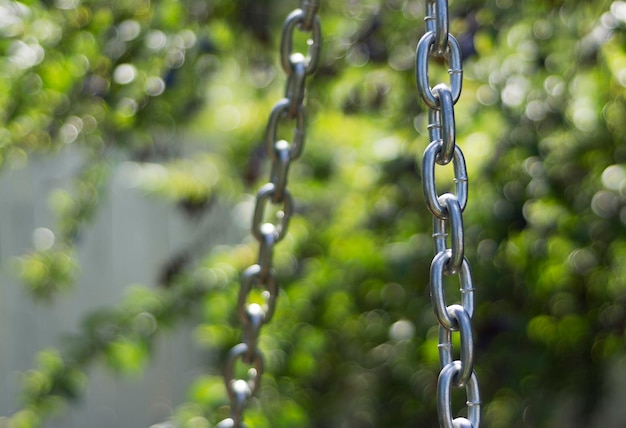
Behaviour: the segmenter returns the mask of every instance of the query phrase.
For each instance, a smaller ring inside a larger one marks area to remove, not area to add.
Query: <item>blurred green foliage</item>
[[[475,323],[484,423],[490,427],[555,426],[568,414],[567,426],[587,427],[603,399],[609,366],[624,358],[626,326],[626,145],[626,6],[623,1],[451,1],[452,29],[464,48],[464,89],[456,110],[458,143],[467,157],[471,198],[465,213],[467,249],[477,288]],[[268,370],[246,416],[251,427],[349,427],[436,426],[437,329],[428,294],[428,270],[432,252],[430,216],[423,203],[418,165],[427,141],[425,108],[417,98],[413,74],[415,44],[423,32],[423,0],[371,0],[356,2],[322,2],[324,44],[322,66],[309,83],[307,145],[304,156],[291,170],[290,187],[299,207],[287,237],[276,249],[275,259],[282,289],[275,318],[263,331],[261,342]],[[0,0],[0,160],[9,167],[36,152],[56,153],[71,145],[83,153],[84,165],[70,189],[54,191],[49,200],[58,215],[58,239],[51,248],[37,249],[20,259],[21,277],[34,296],[50,298],[73,282],[75,240],[98,208],[111,168],[128,159],[139,188],[193,213],[209,211],[213,200],[233,204],[265,182],[267,166],[260,149],[269,108],[282,96],[285,80],[277,60],[281,21],[297,1],[172,0],[123,2],[63,0],[37,2]],[[152,338],[186,317],[194,319],[196,343],[222,356],[241,338],[235,310],[239,272],[255,261],[256,246],[248,243],[193,255],[193,261],[169,273],[167,289],[133,288],[121,306],[90,316],[77,337],[41,354],[38,367],[24,375],[23,408],[11,416],[10,427],[36,427],[67,400],[80,396],[87,366],[99,360],[122,374],[138,372],[150,357]],[[171,418],[181,427],[208,427],[228,415],[219,367],[209,367],[190,387],[188,399]],[[451,185],[452,173],[441,167],[439,190]],[[180,143],[181,135],[202,141],[190,151]]]

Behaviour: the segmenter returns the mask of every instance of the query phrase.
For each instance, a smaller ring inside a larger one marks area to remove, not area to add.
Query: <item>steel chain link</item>
[[[464,254],[464,230],[462,214],[468,202],[468,181],[465,161],[462,151],[456,144],[456,133],[454,106],[461,95],[462,83],[462,67],[460,46],[457,41],[449,32],[448,0],[426,0],[425,7],[426,32],[419,41],[416,50],[416,79],[418,94],[429,109],[429,119],[428,130],[431,142],[425,150],[422,166],[423,189],[426,205],[433,216],[433,237],[435,253],[430,270],[430,291],[433,309],[439,324],[439,353],[441,370],[439,375],[437,401],[440,428],[478,428],[480,423],[480,398],[477,378],[474,369],[474,343],[472,325],[472,318],[474,310],[473,281],[469,263]],[[439,194],[436,185],[436,165],[448,165],[451,161],[454,173],[454,193]],[[451,387],[465,388],[467,400],[467,417],[452,418]],[[430,59],[444,61],[448,66],[450,84],[442,83],[431,86],[429,74]],[[444,290],[444,280],[445,276],[458,276],[461,294],[460,298],[461,304],[448,304]],[[452,332],[459,332],[460,340],[459,359],[453,360]]]
[[[287,188],[288,174],[290,163],[302,155],[305,139],[305,110],[303,106],[306,78],[315,72],[319,62],[321,45],[321,29],[318,14],[319,0],[302,0],[299,8],[291,12],[284,22],[280,50],[280,63],[287,76],[285,97],[277,102],[271,110],[265,132],[265,145],[267,154],[272,163],[269,182],[262,186],[257,194],[251,229],[251,233],[259,242],[258,262],[247,269],[242,276],[238,302],[238,312],[243,330],[243,341],[230,350],[224,372],[224,381],[230,401],[230,417],[221,421],[216,428],[243,428],[243,414],[248,400],[258,391],[264,370],[263,355],[257,344],[262,326],[270,321],[274,313],[279,289],[272,266],[274,245],[285,237],[293,211],[293,199]],[[310,34],[307,53],[294,52],[294,35],[296,30]],[[294,125],[292,142],[278,138],[279,126],[290,121]],[[265,209],[268,204],[280,207],[276,223],[265,222]],[[235,367],[239,361],[249,367],[247,380],[238,378],[235,372]],[[265,300],[262,304],[250,301],[250,294],[254,288],[260,288]]]

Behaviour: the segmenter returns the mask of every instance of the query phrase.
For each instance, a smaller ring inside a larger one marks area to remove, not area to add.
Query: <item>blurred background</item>
[[[256,191],[270,176],[262,139],[269,111],[284,94],[285,77],[278,60],[283,19],[299,4],[294,0],[82,0],[0,1],[0,427],[23,428],[124,427],[209,428],[228,415],[228,401],[221,376],[227,351],[242,338],[236,307],[240,273],[257,260],[257,244],[249,232]],[[463,91],[456,107],[457,141],[467,160],[470,187],[469,202],[465,211],[466,247],[476,286],[474,323],[484,427],[623,428],[626,421],[626,144],[626,1],[467,0],[450,2],[451,30],[461,44],[464,61]],[[323,1],[320,11],[324,41],[320,68],[307,82],[308,131],[304,155],[290,170],[290,189],[297,207],[286,238],[275,249],[275,264],[281,288],[276,315],[263,329],[261,343],[267,362],[259,395],[251,401],[245,416],[250,427],[374,428],[404,426],[437,426],[436,385],[439,370],[437,326],[428,291],[432,220],[422,197],[420,164],[428,140],[426,107],[418,98],[414,77],[414,49],[424,30],[422,0]],[[452,184],[450,168],[439,167],[440,193]],[[455,398],[454,411],[463,412],[463,394]]]

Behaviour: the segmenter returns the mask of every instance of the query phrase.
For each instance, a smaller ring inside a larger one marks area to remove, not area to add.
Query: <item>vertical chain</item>
[[[439,323],[439,355],[441,368],[438,381],[437,403],[440,428],[478,428],[480,423],[480,399],[477,377],[474,370],[474,345],[472,324],[474,287],[469,263],[464,255],[464,230],[462,214],[468,202],[468,180],[465,161],[462,151],[456,144],[456,133],[454,107],[461,94],[462,80],[462,65],[460,48],[457,41],[449,32],[448,0],[426,0],[425,5],[426,32],[418,42],[416,53],[416,79],[418,94],[429,109],[429,122],[428,127],[430,142],[424,153],[422,169],[423,188],[426,205],[433,216],[433,236],[435,253],[430,270],[430,291],[433,310]],[[451,163],[454,171],[454,192],[439,194],[435,183],[436,165],[446,165]],[[451,387],[465,388],[467,400],[467,417],[452,418]],[[429,63],[431,59],[435,61],[443,61],[448,65],[449,85],[441,82],[431,87],[429,75]],[[445,276],[457,276],[460,286],[460,304],[447,304],[444,289]],[[453,331],[460,334],[459,359],[453,359],[452,338]]]
[[[265,143],[267,154],[272,163],[269,182],[262,186],[257,193],[251,233],[259,242],[258,262],[246,269],[242,276],[238,300],[238,312],[243,332],[243,341],[230,350],[224,372],[224,381],[230,401],[230,417],[221,421],[216,428],[243,428],[243,413],[249,399],[258,391],[264,370],[263,355],[257,344],[262,326],[270,321],[275,309],[278,288],[273,267],[273,247],[286,236],[293,211],[293,199],[286,186],[290,163],[302,155],[305,139],[305,116],[304,99],[306,78],[314,73],[319,62],[321,45],[321,29],[318,14],[319,0],[302,0],[299,7],[288,15],[283,26],[280,50],[280,63],[287,76],[285,97],[277,102],[272,109],[266,126]],[[294,52],[294,37],[296,29],[309,35],[307,52]],[[293,139],[289,142],[278,137],[280,124],[291,124],[293,128]],[[278,208],[276,223],[265,222],[265,207],[271,204]],[[249,367],[247,380],[238,378],[235,372],[235,366],[239,361]],[[251,292],[256,288],[261,290],[264,301],[260,303],[251,298]]]

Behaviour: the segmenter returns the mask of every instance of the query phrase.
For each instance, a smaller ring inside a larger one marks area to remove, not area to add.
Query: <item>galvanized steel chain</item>
[[[252,221],[251,233],[259,242],[258,262],[243,272],[238,299],[238,312],[243,328],[243,341],[230,350],[224,373],[225,386],[230,400],[230,417],[221,421],[216,428],[243,428],[243,413],[249,399],[258,391],[264,370],[264,360],[258,342],[262,326],[270,321],[275,311],[276,299],[279,291],[273,267],[273,250],[275,245],[285,237],[293,211],[293,199],[287,188],[288,173],[291,162],[302,156],[305,140],[305,109],[303,105],[306,79],[316,70],[320,59],[321,39],[321,29],[318,14],[319,0],[301,0],[299,8],[291,12],[284,21],[280,50],[280,63],[287,76],[285,97],[277,102],[271,110],[265,133],[265,148],[272,163],[269,181],[258,190]],[[309,35],[307,52],[294,52],[294,37],[296,29]],[[276,223],[265,222],[266,206],[271,205],[278,207]],[[293,125],[293,139],[289,141],[279,138],[279,127]],[[249,367],[247,379],[237,378],[235,367],[239,361]],[[255,288],[261,289],[264,301],[260,302],[250,297]]]
[[[459,43],[449,32],[449,19],[448,0],[426,0],[425,5],[426,32],[419,41],[416,52],[416,82],[419,95],[428,108],[430,143],[425,150],[422,167],[423,190],[427,207],[433,216],[433,236],[435,253],[430,270],[430,291],[433,309],[439,323],[439,353],[441,369],[439,376],[437,401],[440,426],[444,428],[478,428],[480,423],[480,401],[478,383],[474,368],[474,351],[472,321],[474,306],[474,287],[469,263],[464,254],[464,230],[462,214],[468,202],[468,180],[465,161],[462,151],[456,144],[456,132],[454,106],[460,97],[462,86],[462,63]],[[435,177],[438,165],[448,165],[451,161],[454,173],[454,192],[438,194]],[[451,389],[453,388],[465,388],[467,399],[467,417],[452,418]],[[444,290],[444,276],[457,276],[460,284],[460,304],[448,304]],[[429,74],[430,61],[443,62],[448,66],[449,82],[431,85]],[[453,359],[452,338],[453,332],[458,332],[460,336],[459,359]]]

